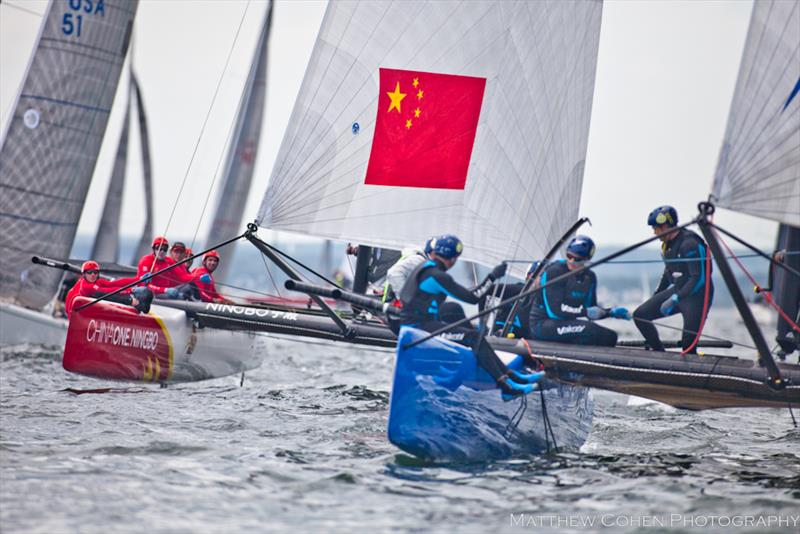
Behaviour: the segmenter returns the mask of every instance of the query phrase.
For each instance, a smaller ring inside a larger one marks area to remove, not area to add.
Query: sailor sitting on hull
[[[474,289],[468,289],[458,284],[446,271],[454,266],[463,249],[463,243],[454,235],[443,235],[432,240],[430,257],[414,269],[400,293],[402,304],[400,324],[415,327],[430,332],[440,329],[448,324],[441,316],[442,306],[448,296],[470,304],[476,304],[487,292],[493,282],[505,274],[506,264],[497,265],[484,281]],[[511,396],[525,394],[533,391],[535,383],[544,373],[523,374],[508,369],[495,353],[482,335],[470,325],[450,328],[442,337],[473,349],[477,362],[496,382],[506,399]]]
[[[662,242],[662,255],[665,262],[665,269],[653,296],[634,311],[634,322],[645,339],[646,347],[660,352],[665,350],[652,320],[681,313],[684,321],[681,345],[684,350],[691,346],[704,319],[703,314],[706,283],[709,285],[708,310],[712,302],[714,289],[711,279],[706,279],[706,267],[707,245],[700,236],[687,229],[676,229],[678,222],[678,212],[672,206],[660,206],[649,214],[647,223]],[[696,353],[696,346],[687,352]]]
[[[150,286],[153,291],[159,298],[178,299],[199,300],[205,302],[210,302],[228,304],[234,303],[217,292],[212,274],[219,265],[220,256],[214,249],[204,254],[202,266],[194,269],[190,273],[191,279],[189,283],[173,287],[163,287],[152,284]]]
[[[73,307],[75,298],[80,296],[97,298],[136,281],[136,278],[125,278],[114,280],[99,279],[100,267],[97,262],[91,260],[83,263],[81,270],[83,274],[69,292],[65,300],[65,311],[68,317]],[[137,287],[114,295],[108,296],[106,300],[131,306],[141,313],[148,313],[153,296],[152,292],[147,287]]]
[[[630,319],[628,309],[621,307],[606,309],[598,306],[596,297],[597,279],[595,273],[588,269],[578,274],[567,277],[535,293],[530,319],[530,331],[533,339],[584,345],[615,346],[617,341],[617,332],[591,322],[608,317]],[[553,279],[579,269],[593,256],[595,249],[594,243],[588,236],[577,236],[568,243],[566,253],[567,259],[554,262],[545,269],[541,277],[541,285],[545,285]]]

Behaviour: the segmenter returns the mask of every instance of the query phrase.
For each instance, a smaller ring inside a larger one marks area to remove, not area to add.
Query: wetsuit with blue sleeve
[[[706,260],[708,252],[707,245],[699,235],[687,229],[680,229],[674,238],[662,244],[662,256],[665,262],[665,268],[654,295],[635,310],[633,317],[636,325],[645,339],[646,344],[654,350],[665,350],[655,327],[650,321],[664,317],[660,306],[674,295],[678,295],[678,302],[669,315],[682,313],[684,321],[681,345],[685,349],[691,345],[703,319],[702,315],[704,304],[705,287],[709,284],[709,309],[713,298],[714,289],[711,280],[706,278]]]
[[[590,270],[586,270],[565,278],[535,293],[533,304],[530,314],[530,330],[533,339],[585,345],[615,346],[617,339],[616,332],[586,319],[588,309],[597,306],[596,292],[597,280],[595,273]],[[540,278],[542,286],[555,279],[570,272],[565,260],[559,260],[547,267]]]

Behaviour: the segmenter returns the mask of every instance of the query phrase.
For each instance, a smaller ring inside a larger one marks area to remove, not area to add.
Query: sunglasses
[[[164,251],[165,252],[169,250],[169,248],[167,245],[163,245],[159,247],[153,247],[154,250]]]
[[[567,254],[566,256],[568,260],[576,262],[582,262],[587,260],[584,258],[579,257],[572,254]]]
[[[98,270],[88,270],[84,272],[84,274],[91,275],[96,275],[100,273],[100,271]]]

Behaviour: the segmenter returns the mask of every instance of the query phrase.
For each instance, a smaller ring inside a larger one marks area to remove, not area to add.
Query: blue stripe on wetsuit
[[[702,245],[698,245],[701,268],[700,270],[701,272],[700,280],[696,283],[693,289],[691,294],[697,293],[700,289],[704,287],[705,277],[705,250]]]
[[[543,287],[542,292],[543,301],[545,308],[546,312],[549,318],[554,319],[562,319],[552,311],[549,305],[547,294],[547,289]],[[542,276],[541,285],[544,286],[547,282],[547,272],[545,271]]]

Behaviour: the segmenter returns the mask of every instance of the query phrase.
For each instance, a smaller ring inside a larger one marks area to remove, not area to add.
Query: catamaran
[[[457,232],[467,245],[462,258],[486,265],[511,260],[513,274],[522,275],[521,261],[541,257],[574,228],[577,219],[592,101],[602,4],[598,2],[474,2],[330,3],[258,216],[258,224],[273,229],[394,249],[422,243],[431,233]],[[198,350],[223,355],[242,348],[243,341],[259,331],[377,346],[398,346],[389,417],[389,439],[400,448],[421,457],[442,460],[481,460],[581,446],[588,434],[593,413],[589,387],[639,395],[686,409],[800,406],[800,366],[776,363],[752,318],[742,315],[756,342],[761,367],[749,359],[653,352],[623,347],[584,347],[519,339],[490,338],[490,342],[512,368],[536,362],[548,373],[536,395],[505,403],[469,350],[409,328],[401,332],[399,342],[380,321],[337,315],[320,296],[345,299],[362,307],[381,309],[375,300],[331,286],[320,288],[306,283],[285,255],[258,237],[255,223],[240,237],[248,240],[292,278],[292,286],[313,295],[318,309],[160,301],[143,317],[112,303],[84,301],[72,316],[64,361],[66,368],[94,376],[167,382],[197,378],[175,362],[192,362]],[[787,99],[798,51],[790,46],[782,54],[756,53],[753,59],[785,74],[769,85],[777,94],[785,88],[784,114],[759,127],[797,133],[798,100]],[[770,190],[777,201],[799,183],[797,148],[790,144],[770,158],[741,153],[732,142],[725,152],[743,161],[747,173],[761,162],[786,171]],[[753,20],[764,21],[764,9],[776,11],[760,29],[776,38],[770,42],[751,31],[747,49],[766,41],[785,47],[797,42],[796,7],[757,3]],[[714,205],[706,203],[697,218],[735,300],[741,299],[711,221]],[[770,100],[742,97],[755,111],[769,109]],[[774,57],[784,58],[784,64],[769,65]],[[797,225],[793,217],[779,219]]]

